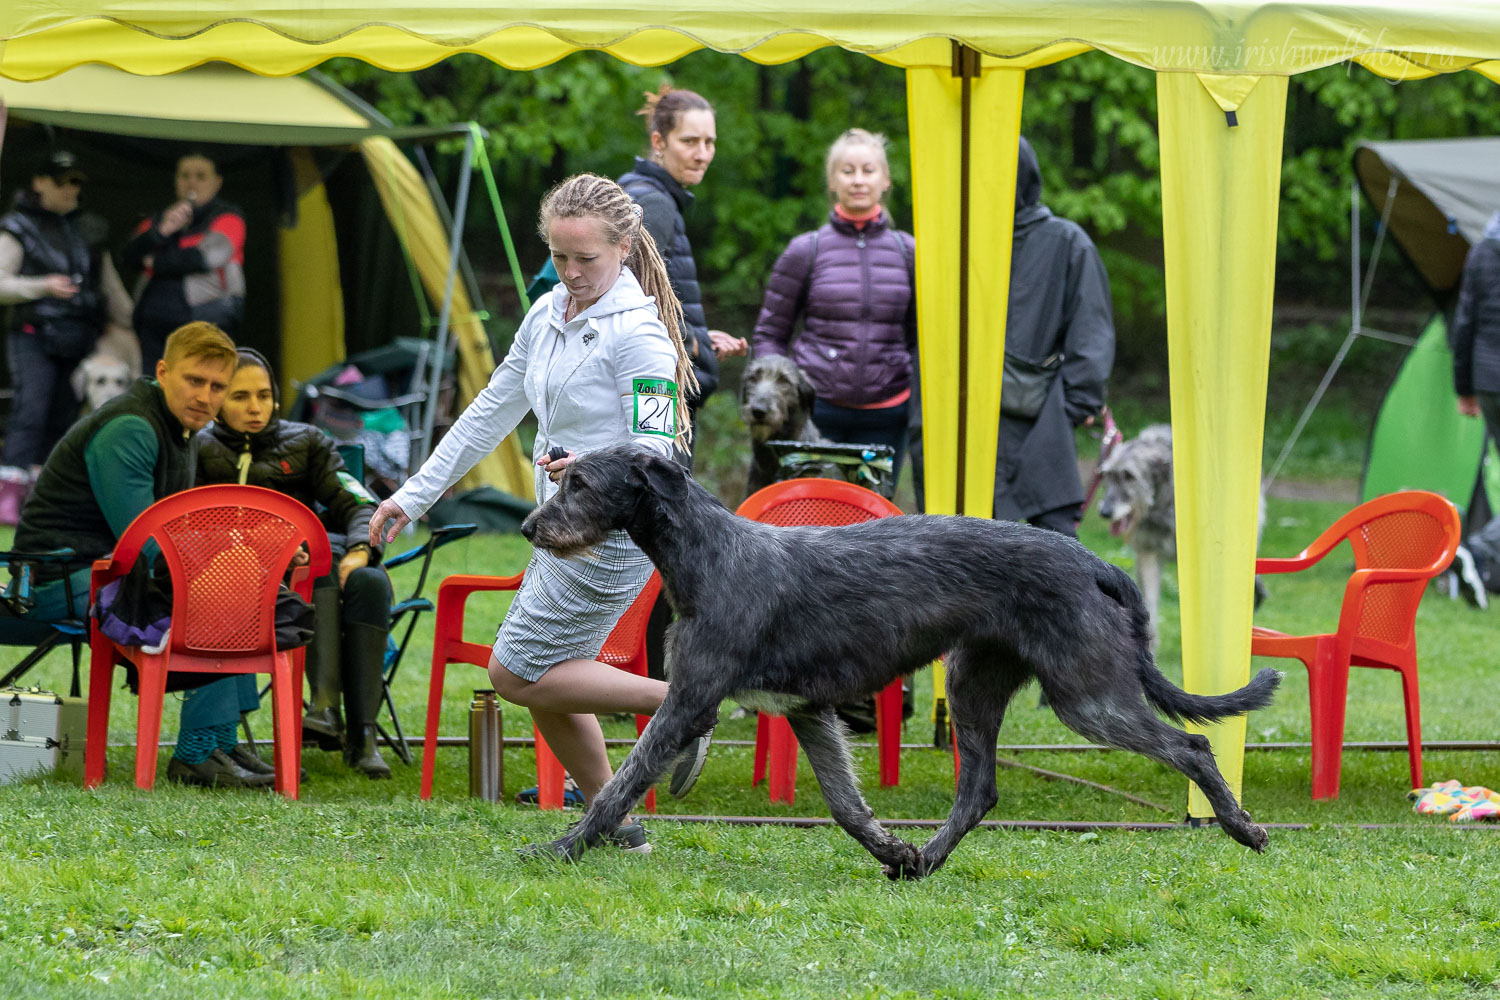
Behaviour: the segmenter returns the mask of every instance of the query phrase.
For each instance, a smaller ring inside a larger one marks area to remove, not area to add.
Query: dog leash
[[[1091,505],[1102,480],[1102,465],[1118,444],[1122,442],[1123,435],[1113,420],[1111,411],[1107,405],[1101,408],[1104,430],[1100,445],[1099,457],[1082,506],[1086,512]]]

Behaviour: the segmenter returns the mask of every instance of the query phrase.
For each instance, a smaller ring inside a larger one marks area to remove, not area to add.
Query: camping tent
[[[1238,686],[1248,677],[1255,528],[1267,378],[1282,140],[1288,75],[1350,60],[1394,80],[1471,69],[1500,80],[1500,7],[1461,0],[1315,0],[1294,4],[1230,0],[1163,0],[1147,5],[1122,5],[1112,0],[1060,0],[1040,5],[1020,0],[770,0],[748,5],[706,0],[643,0],[631,5],[513,0],[499,7],[460,0],[424,6],[380,0],[271,5],[245,0],[230,17],[206,8],[148,0],[120,0],[103,13],[72,0],[32,0],[0,10],[0,75],[36,80],[88,59],[148,74],[170,73],[219,57],[269,75],[295,73],[337,56],[353,56],[395,71],[421,68],[457,52],[475,52],[516,70],[540,66],[583,48],[601,49],[636,64],[661,64],[703,47],[778,63],[833,44],[906,69],[912,154],[928,510],[988,515],[991,505],[1011,240],[1014,175],[1025,71],[1093,48],[1157,71],[1171,400],[1174,429],[1184,680],[1189,689],[1210,694]],[[1238,719],[1206,729],[1230,784],[1239,787],[1245,724]],[[1188,803],[1194,816],[1209,816],[1208,802],[1195,790]]]
[[[75,148],[89,168],[88,206],[111,222],[111,244],[120,246],[137,220],[161,207],[171,193],[171,171],[178,154],[203,145],[218,153],[226,178],[225,197],[243,207],[247,222],[247,309],[240,340],[270,355],[288,387],[350,353],[405,332],[420,332],[412,288],[400,273],[381,273],[406,256],[424,289],[415,292],[443,302],[450,243],[428,184],[394,142],[467,134],[467,125],[397,129],[320,75],[269,79],[226,64],[212,64],[165,77],[138,77],[107,66],[85,65],[40,82],[0,82],[9,123],[0,152],[0,187],[6,192],[26,183],[30,166],[49,143]],[[461,401],[466,401],[486,383],[493,366],[489,345],[466,288],[453,289]],[[468,481],[529,496],[532,478],[514,438]]]

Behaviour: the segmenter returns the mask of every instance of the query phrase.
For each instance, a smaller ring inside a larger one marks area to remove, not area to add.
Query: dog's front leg
[[[683,697],[674,689],[669,689],[667,697],[615,774],[589,803],[582,819],[563,836],[540,851],[564,859],[577,859],[587,847],[596,845],[605,835],[616,829],[655,781],[661,776],[690,741],[713,726],[717,712],[717,703],[706,705]]]
[[[788,716],[788,720],[811,765],[835,821],[882,864],[891,879],[918,879],[929,871],[915,846],[890,834],[875,821],[872,812],[858,790],[841,724],[832,708],[824,708],[815,714],[795,713]]]

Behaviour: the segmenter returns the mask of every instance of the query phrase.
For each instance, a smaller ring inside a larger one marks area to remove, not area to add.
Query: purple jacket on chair
[[[890,227],[886,213],[866,223],[862,231],[831,212],[829,222],[816,231],[796,236],[775,264],[752,337],[753,353],[788,355],[805,372],[820,399],[842,406],[862,406],[887,400],[910,387],[916,339],[914,299],[914,238]],[[792,341],[797,319],[803,320],[802,334]]]

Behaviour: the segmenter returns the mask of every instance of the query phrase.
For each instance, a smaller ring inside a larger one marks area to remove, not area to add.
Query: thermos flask
[[[503,793],[503,767],[501,725],[501,715],[496,694],[493,690],[474,690],[470,707],[469,724],[469,767],[471,796],[491,801],[500,801]]]

